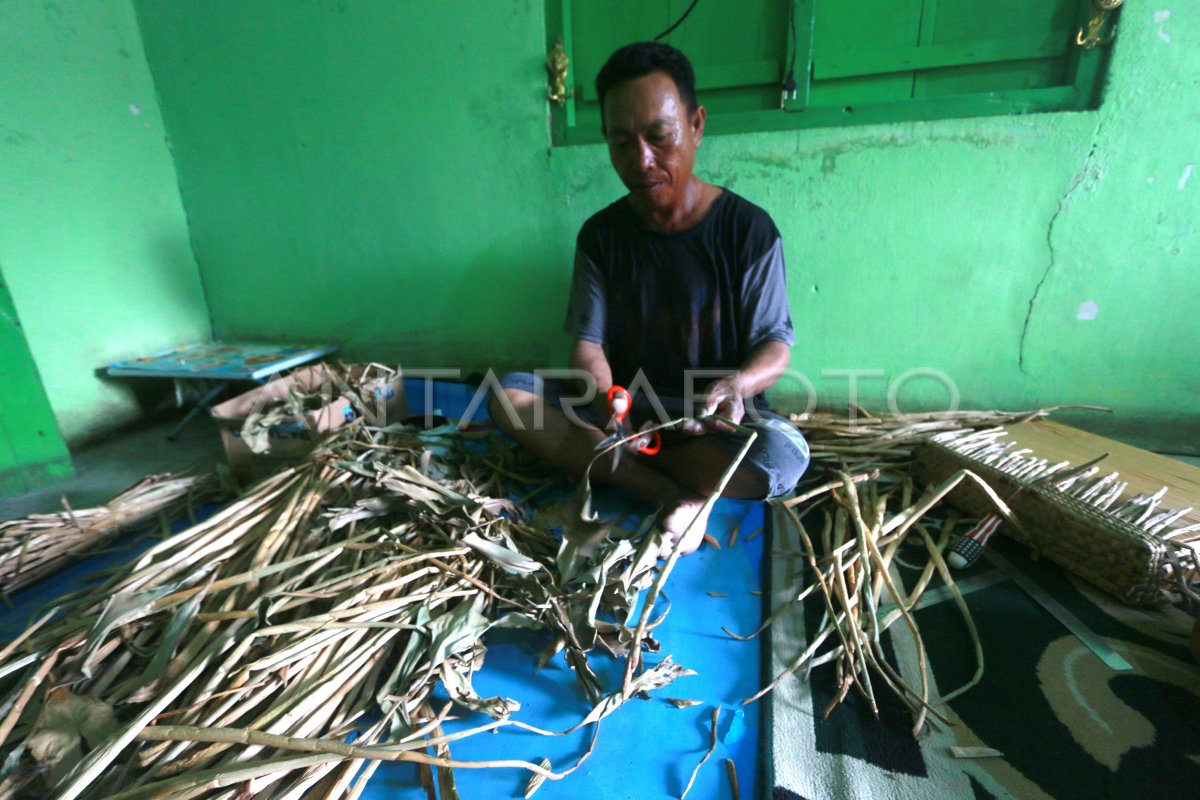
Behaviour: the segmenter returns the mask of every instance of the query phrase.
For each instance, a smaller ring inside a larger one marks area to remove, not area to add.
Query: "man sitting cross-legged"
[[[627,451],[616,466],[607,458],[591,475],[664,507],[664,557],[691,525],[691,534],[679,546],[684,554],[694,551],[702,540],[706,519],[695,519],[742,444],[741,434],[707,416],[753,426],[759,436],[723,492],[725,496],[750,499],[777,496],[792,489],[808,465],[808,444],[788,420],[768,411],[763,394],[787,369],[794,333],[786,295],[784,257],[779,234],[768,213],[728,190],[705,182],[693,174],[696,151],[704,137],[705,109],[696,102],[693,69],[683,53],[661,43],[638,43],[617,50],[600,71],[596,83],[611,163],[629,193],[590,218],[579,232],[566,326],[574,341],[569,362],[597,392],[589,405],[576,411],[570,401],[578,391],[564,382],[516,372],[502,379],[504,398],[493,397],[490,412],[499,425],[542,459],[580,475],[594,456],[611,416],[606,395],[614,383],[634,391],[631,428],[684,415],[693,416],[682,431],[664,432],[661,451],[652,457]],[[698,408],[687,408],[693,386],[700,386]]]

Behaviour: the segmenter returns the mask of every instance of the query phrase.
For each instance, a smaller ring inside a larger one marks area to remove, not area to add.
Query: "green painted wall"
[[[0,373],[3,377],[4,391],[0,392],[0,497],[31,490],[74,474],[67,449],[59,431],[3,276],[0,271]]]
[[[0,3],[0,226],[0,259],[34,359],[64,436],[73,444],[134,418],[141,409],[128,383],[102,379],[97,371],[111,361],[210,335],[211,329],[161,117],[132,8],[127,0],[48,1],[12,0]]]
[[[409,367],[503,368],[562,363],[567,342],[559,331],[575,232],[585,217],[622,193],[601,146],[550,149],[544,90],[542,5],[528,1],[439,4],[408,2],[223,2],[135,0],[146,48],[160,95],[216,330],[223,336],[301,337],[339,341],[350,357],[400,358]],[[915,367],[937,370],[951,378],[968,407],[1088,403],[1112,406],[1117,415],[1076,420],[1090,427],[1161,447],[1196,452],[1200,434],[1196,298],[1200,297],[1200,175],[1189,177],[1200,158],[1200,3],[1128,0],[1106,103],[1099,112],[962,120],[708,138],[697,171],[761,204],[773,214],[787,242],[793,308],[800,330],[793,362],[829,401],[846,399],[847,380],[820,376],[827,370],[878,370],[882,376],[860,380],[860,403],[882,406],[889,383]],[[945,407],[947,392],[939,382],[914,380],[899,395],[901,408]],[[795,381],[775,396],[783,407],[797,399]]]

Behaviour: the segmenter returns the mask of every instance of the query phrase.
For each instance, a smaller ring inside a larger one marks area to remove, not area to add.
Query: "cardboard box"
[[[258,479],[283,467],[303,460],[327,435],[356,421],[361,415],[350,398],[352,392],[357,394],[366,413],[368,425],[381,426],[397,422],[408,415],[402,376],[397,373],[389,377],[379,376],[379,368],[369,371],[368,365],[352,365],[347,368],[349,381],[323,363],[298,370],[217,405],[210,412],[218,426],[230,469],[242,480]],[[241,435],[246,420],[254,413],[266,411],[285,401],[294,387],[305,394],[320,396],[320,407],[286,417],[268,429],[268,451],[255,453]]]

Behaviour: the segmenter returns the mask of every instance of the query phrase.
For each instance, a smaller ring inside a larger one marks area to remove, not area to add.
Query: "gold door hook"
[[[573,97],[573,91],[567,87],[567,76],[569,64],[569,58],[566,52],[562,36],[558,36],[546,59],[546,66],[549,77],[548,96],[549,100],[559,106],[564,105],[567,100]]]
[[[1124,0],[1091,0],[1092,6],[1092,12],[1087,24],[1086,34],[1084,28],[1079,28],[1075,43],[1089,50],[1100,44],[1108,44],[1113,41],[1115,34],[1112,30],[1106,37],[1101,34],[1110,14],[1123,4]]]

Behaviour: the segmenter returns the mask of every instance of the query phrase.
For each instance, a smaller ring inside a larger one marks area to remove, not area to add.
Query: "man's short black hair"
[[[657,42],[639,42],[624,46],[613,53],[601,69],[596,78],[596,90],[603,116],[603,104],[608,91],[619,84],[656,72],[664,72],[673,80],[690,114],[698,108],[695,89],[695,80],[693,68],[687,57],[679,50],[669,45]]]

